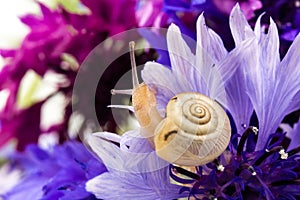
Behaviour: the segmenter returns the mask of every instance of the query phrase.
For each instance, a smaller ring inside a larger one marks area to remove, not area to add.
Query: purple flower
[[[297,199],[299,195],[299,185],[298,181],[300,164],[297,155],[300,150],[296,137],[298,125],[295,125],[295,130],[287,134],[276,131],[284,117],[288,114],[298,109],[300,105],[299,98],[300,91],[299,58],[296,48],[299,44],[299,35],[295,40],[284,59],[280,62],[279,53],[279,39],[277,29],[272,19],[267,33],[262,30],[259,18],[253,31],[239,7],[235,6],[230,16],[230,27],[236,46],[229,54],[224,47],[219,37],[210,29],[206,27],[203,16],[200,16],[197,22],[197,42],[194,55],[194,47],[190,48],[185,42],[188,38],[182,35],[175,25],[170,26],[167,36],[167,42],[171,63],[171,69],[154,62],[146,63],[142,76],[146,84],[155,91],[157,102],[157,107],[163,117],[167,103],[174,95],[184,92],[200,92],[215,99],[225,107],[232,117],[237,129],[237,134],[233,128],[231,141],[226,151],[216,160],[205,165],[196,167],[194,171],[189,171],[177,166],[170,165],[170,176],[176,181],[191,187],[184,187],[181,191],[188,191],[193,198],[202,199],[218,198],[223,199]],[[259,125],[259,130],[250,123],[251,116],[257,116]],[[190,178],[182,178],[182,174]],[[254,109],[256,115],[251,115]],[[294,141],[289,144],[290,140]]]
[[[136,130],[125,133],[122,137],[115,134],[105,132],[95,133],[87,137],[87,143],[100,158],[106,166],[108,171],[88,181],[86,185],[86,190],[92,193],[98,198],[103,199],[174,199],[186,196],[186,193],[181,193],[181,186],[170,183],[168,163],[157,156],[155,152],[150,146],[147,140],[139,135],[139,130]]]
[[[24,153],[17,153],[11,156],[10,161],[11,167],[21,169],[23,174],[23,175],[19,183],[4,195],[3,197],[9,199],[79,199],[95,199],[92,194],[91,194],[85,190],[85,182],[90,179],[106,171],[105,166],[91,155],[81,143],[74,141],[70,141],[58,146],[54,146],[53,149],[48,150],[44,150],[35,145],[28,145]]]
[[[205,0],[177,0],[179,1],[173,0],[164,0],[164,9],[168,10],[183,11],[191,11],[196,8],[195,7],[205,3],[207,1]]]
[[[192,186],[184,191],[190,191],[190,196],[200,199],[216,198],[225,199],[265,199],[269,200],[274,199],[297,199],[299,196],[299,186],[298,181],[300,164],[298,158],[295,154],[299,152],[299,147],[291,150],[286,153],[281,145],[284,141],[285,135],[280,132],[271,136],[266,143],[271,147],[266,150],[256,151],[252,151],[245,147],[247,137],[249,142],[253,130],[248,129],[241,138],[238,144],[236,154],[233,153],[233,149],[224,152],[222,156],[217,160],[204,166],[196,167],[196,173],[187,172],[180,168],[171,165],[170,172],[171,176],[176,180],[184,184],[188,181]],[[178,171],[183,175],[189,176],[193,180],[187,179],[183,179],[178,176]]]
[[[10,98],[3,113],[1,113],[0,117],[0,124],[1,122],[0,131],[1,135],[0,140],[0,146],[4,145],[8,141],[14,137],[19,139],[18,149],[24,149],[27,144],[32,143],[36,143],[41,132],[40,127],[40,117],[41,107],[44,102],[43,101],[35,104],[29,108],[22,110],[18,110],[15,106],[15,99],[13,103],[10,100],[14,98]],[[31,119],[36,119],[34,120],[28,120],[28,116]]]
[[[68,47],[72,40],[75,29],[70,29],[70,25],[60,12],[56,11],[51,11],[46,7],[40,4],[42,15],[41,17],[30,15],[28,15],[22,18],[22,22],[29,26],[31,30],[22,43],[20,48],[9,52],[5,56],[13,58],[3,69],[0,74],[1,79],[0,84],[0,89],[7,88],[10,90],[10,95],[5,108],[0,114],[0,118],[2,125],[1,135],[7,135],[7,140],[15,137],[19,139],[18,148],[23,149],[26,144],[36,142],[42,131],[40,128],[40,109],[46,99],[26,109],[19,109],[16,104],[19,87],[21,80],[29,69],[33,69],[37,73],[42,76],[49,70],[57,71],[61,70],[62,53],[67,52]],[[21,131],[25,126],[28,132]],[[6,140],[0,143],[2,145]],[[76,74],[70,70],[71,73]]]
[[[256,148],[261,150],[265,145],[265,141],[269,138],[271,134],[275,132],[281,122],[286,115],[300,108],[299,95],[300,87],[299,70],[297,69],[299,65],[299,57],[297,54],[297,48],[300,38],[299,36],[295,40],[282,61],[280,61],[279,48],[279,38],[276,26],[273,20],[271,18],[269,29],[266,35],[261,28],[259,19],[257,22],[254,32],[256,36],[256,40],[252,44],[252,48],[245,50],[251,59],[247,59],[243,66],[244,76],[246,83],[246,91],[252,103],[259,122],[260,134],[259,134]],[[243,30],[250,26],[245,21],[242,22],[231,27],[232,29],[239,30]],[[235,32],[234,36],[236,44],[243,40],[243,32]]]
[[[61,92],[69,102],[71,102],[72,89],[79,66],[94,47],[111,35],[127,30],[136,26],[135,13],[135,0],[126,1],[122,0],[114,1],[103,0],[95,2],[88,0],[81,1],[91,12],[86,14],[76,14],[70,13],[60,7],[52,10],[39,3],[41,10],[41,16],[27,15],[21,18],[22,22],[30,28],[30,33],[26,36],[19,49],[11,50],[1,50],[0,54],[10,59],[8,63],[0,72],[0,90],[7,89],[10,91],[9,97],[4,109],[0,114],[1,127],[0,132],[0,146],[13,138],[18,138],[18,149],[22,150],[29,143],[33,143],[37,142],[39,135],[45,132],[55,132],[59,134],[61,140],[65,140],[65,135],[68,129],[68,124],[71,113],[71,103],[65,105],[64,119],[61,124],[54,124],[47,130],[40,129],[41,107],[52,95]],[[25,109],[20,109],[17,105],[18,92],[20,88],[20,82],[28,70],[32,70],[42,77],[48,72],[54,72],[66,78],[66,84],[61,84],[57,86],[57,91],[38,102]],[[126,5],[125,11],[120,11]],[[69,59],[65,59],[66,55]]]
[[[167,36],[168,48],[171,61],[171,69],[169,69],[160,64],[153,62],[147,62],[142,73],[142,77],[146,84],[156,91],[157,107],[163,117],[164,116],[167,103],[174,95],[183,92],[198,92],[206,95],[222,103],[226,108],[231,109],[232,113],[238,115],[240,115],[232,110],[237,106],[236,103],[226,97],[225,85],[232,81],[231,78],[242,63],[238,62],[236,58],[243,55],[245,48],[249,48],[252,41],[252,38],[242,43],[229,53],[226,50],[220,37],[213,31],[206,26],[203,15],[201,15],[197,22],[197,44],[192,44],[192,40],[193,39],[183,36],[185,40],[182,37],[179,28],[174,24],[170,26]],[[186,40],[196,48],[196,55],[194,55],[189,47],[185,42]],[[246,119],[250,119],[248,115],[240,119],[246,122]],[[236,112],[241,111],[238,107]],[[252,112],[250,107],[250,116]],[[246,93],[241,95],[247,96]]]

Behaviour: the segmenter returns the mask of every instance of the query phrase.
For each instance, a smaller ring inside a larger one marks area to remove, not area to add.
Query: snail
[[[144,83],[138,84],[136,65],[134,55],[134,42],[130,42],[129,44],[132,67],[133,86],[132,95],[132,102],[135,115],[141,127],[141,135],[147,138],[159,157],[171,163],[186,166],[197,166],[206,164],[217,158],[228,146],[231,134],[231,126],[227,115],[223,108],[214,100],[200,93],[192,92],[181,93],[171,98],[166,107],[166,117],[162,118],[159,114],[156,108],[156,100],[155,93]],[[114,89],[113,93],[119,92]]]

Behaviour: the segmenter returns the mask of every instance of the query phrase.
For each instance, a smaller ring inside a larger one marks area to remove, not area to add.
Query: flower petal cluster
[[[170,69],[158,63],[152,62],[147,62],[142,73],[143,80],[156,92],[157,103],[157,107],[163,117],[167,103],[174,95],[184,92],[198,92],[206,95],[216,100],[232,112],[230,113],[237,119],[239,124],[247,124],[252,113],[251,104],[248,99],[246,92],[241,90],[242,93],[231,93],[227,90],[235,91],[234,87],[240,88],[244,85],[235,85],[232,81],[240,82],[239,78],[240,68],[243,63],[237,58],[245,56],[245,49],[250,47],[254,39],[254,34],[249,34],[253,36],[242,42],[231,52],[227,52],[220,37],[212,30],[206,26],[204,17],[202,14],[197,21],[197,45],[190,42],[192,39],[185,36],[182,37],[179,28],[175,25],[171,25],[167,33],[168,49],[172,68]],[[196,49],[196,54],[193,54],[190,47],[186,44],[185,40],[194,45],[192,48]],[[240,95],[241,99],[235,97]],[[248,107],[240,109],[246,105]],[[244,113],[243,109],[248,112]],[[241,118],[235,117],[240,116]]]
[[[122,136],[106,132],[101,132],[92,134],[85,139],[87,143],[103,162],[107,168],[107,172],[103,173],[87,182],[86,187],[87,191],[93,193],[97,198],[104,199],[174,199],[186,196],[186,193],[180,193],[181,187],[170,182],[168,163],[157,156],[154,150],[151,148],[147,139],[143,138],[139,135],[139,130],[134,130],[126,133]]]
[[[263,148],[268,137],[275,132],[281,122],[286,115],[300,108],[299,95],[300,87],[299,70],[299,56],[297,56],[297,46],[299,46],[300,37],[297,37],[291,46],[284,58],[280,62],[279,47],[279,38],[276,26],[273,20],[271,18],[269,29],[266,34],[260,25],[260,20],[257,21],[254,32],[256,39],[252,44],[252,48],[246,49],[248,55],[252,57],[251,59],[247,59],[243,66],[243,72],[245,80],[246,91],[252,103],[259,122],[260,133],[258,136],[257,149]],[[236,45],[248,36],[239,30],[249,30],[249,24],[244,20],[239,23],[231,24]]]
[[[17,185],[15,186],[9,191],[3,195],[3,198],[8,199],[89,199],[95,199],[94,196],[85,190],[85,182],[99,174],[105,172],[106,170],[105,166],[99,161],[94,158],[87,150],[83,144],[75,141],[69,141],[62,145],[54,146],[53,149],[48,150],[44,150],[35,145],[28,145],[24,153],[16,153],[11,156],[9,163],[12,168],[15,169],[21,170],[22,176]]]

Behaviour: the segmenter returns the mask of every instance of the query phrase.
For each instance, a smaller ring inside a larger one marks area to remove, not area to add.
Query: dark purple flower
[[[19,89],[19,85],[22,79],[28,70],[32,69],[37,73],[42,76],[49,70],[56,71],[62,73],[68,73],[68,71],[61,71],[62,53],[67,52],[69,46],[72,41],[75,31],[59,11],[52,11],[40,3],[42,13],[41,17],[30,15],[25,16],[21,20],[32,29],[30,32],[25,38],[21,45],[20,49],[17,49],[5,55],[12,58],[10,62],[3,69],[0,74],[1,79],[0,84],[0,89],[8,88],[10,91],[10,96],[5,108],[0,115],[0,119],[2,123],[2,127],[1,134],[8,134],[7,140],[13,137],[19,138],[18,148],[23,149],[25,144],[35,142],[37,141],[38,137],[42,132],[40,129],[40,110],[35,109],[36,105],[23,109],[18,108],[17,103],[17,94]],[[41,108],[44,101],[37,103]],[[25,128],[31,131],[25,132],[21,130]],[[75,76],[75,73],[70,70],[69,72]],[[25,138],[29,138],[26,140],[22,140]],[[15,86],[12,89],[11,85]]]
[[[81,143],[74,141],[70,141],[58,146],[54,146],[52,149],[44,150],[35,145],[31,145],[27,146],[25,152],[21,153],[16,153],[11,156],[9,162],[13,168],[21,169],[23,174],[23,175],[19,183],[4,195],[2,197],[9,199],[95,199],[95,197],[85,190],[85,182],[90,179],[106,171],[104,164],[93,157]]]
[[[189,182],[192,185],[190,189],[185,189],[182,191],[189,191],[191,197],[198,199],[207,199],[211,198],[224,199],[265,199],[269,200],[274,199],[298,199],[300,194],[299,191],[299,173],[300,165],[297,154],[300,149],[293,149],[286,153],[283,148],[285,135],[281,133],[271,135],[266,144],[266,149],[258,151],[248,150],[244,150],[247,138],[249,144],[250,136],[253,133],[251,128],[245,131],[238,144],[237,149],[230,149],[230,151],[225,151],[219,159],[205,166],[198,166],[195,174],[177,167],[171,166],[170,171],[172,177],[179,182],[186,183],[187,179],[182,179],[178,177],[179,173],[190,177]],[[236,154],[232,153],[236,150]]]
[[[40,123],[40,117],[41,107],[44,101],[42,101],[33,105],[29,108],[23,110],[19,110],[14,107],[15,103],[8,103],[5,109],[6,114],[4,116],[2,113],[0,122],[1,122],[0,130],[1,134],[0,141],[0,146],[4,145],[8,141],[14,137],[18,138],[21,141],[18,146],[19,149],[25,149],[26,144],[33,143],[37,143],[39,135],[41,134]],[[34,119],[36,120],[28,120],[28,118]]]
[[[65,108],[64,119],[61,124],[55,124],[47,130],[40,129],[40,120],[41,114],[37,107],[41,107],[51,96],[59,92],[63,93],[67,100],[71,100],[72,90],[78,68],[90,51],[109,36],[127,30],[136,26],[135,13],[135,0],[126,1],[122,0],[113,1],[105,0],[97,1],[83,0],[82,2],[91,13],[79,14],[70,13],[60,7],[52,10],[39,3],[41,10],[41,16],[27,15],[21,18],[22,22],[30,28],[30,33],[26,36],[19,49],[11,50],[1,50],[0,53],[9,59],[8,64],[4,67],[0,73],[0,90],[7,89],[10,91],[9,97],[4,109],[0,114],[1,127],[0,132],[1,137],[0,146],[12,138],[18,138],[18,148],[23,149],[26,144],[36,142],[40,134],[46,132],[57,132],[61,136],[60,140],[64,140],[68,129],[68,123],[71,113],[71,103],[67,104]],[[39,102],[24,109],[20,109],[17,105],[18,92],[20,88],[20,82],[28,70],[32,70],[42,77],[49,71],[62,75],[66,78],[66,83],[58,85],[57,90],[52,94]],[[72,61],[67,59],[65,57],[72,58]],[[127,9],[123,10],[124,6]],[[25,127],[27,131],[24,131]]]

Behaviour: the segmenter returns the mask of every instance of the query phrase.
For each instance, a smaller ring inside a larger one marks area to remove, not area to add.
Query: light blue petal
[[[281,75],[281,76],[279,81],[283,91],[284,92],[292,99],[287,99],[288,106],[286,115],[287,114],[294,111],[300,108],[300,55],[299,49],[300,43],[300,35],[298,35],[294,41],[280,65],[280,71],[277,73]]]
[[[216,63],[215,62],[220,60],[226,56],[227,52],[225,48],[221,38],[211,29],[207,27],[204,17],[202,12],[197,21],[196,27],[197,29],[197,38],[196,57],[196,61],[197,67],[199,67],[200,72],[204,72],[202,71],[209,67],[207,66],[211,66]],[[203,73],[206,74],[208,73]]]
[[[269,110],[272,109],[271,105],[272,97],[270,93],[275,88],[274,83],[271,83],[268,77],[269,75],[267,70],[264,70],[264,66],[260,63],[260,48],[259,44],[257,40],[254,40],[250,48],[245,49],[244,53],[248,55],[244,58],[246,58],[242,67],[243,72],[245,81],[244,80],[245,85],[244,85],[247,93],[251,101],[257,115],[259,122],[259,138],[257,148],[262,148],[265,143],[269,133],[270,132],[266,133],[266,131],[270,131],[268,128],[270,122],[268,115]]]
[[[147,174],[132,174],[128,173],[124,174],[110,173],[108,172],[100,175],[92,179],[86,183],[86,190],[92,193],[98,198],[106,200],[107,199],[113,199],[138,200],[143,199],[147,200],[174,199],[187,196],[187,194],[179,194],[181,186],[174,185],[166,181],[170,180],[163,175],[162,171],[166,172],[168,170],[165,168],[160,171],[155,172]],[[113,187],[115,190],[111,191]]]
[[[268,34],[261,33],[264,37],[261,36],[260,41],[261,46],[262,50],[261,53],[261,58],[262,68],[268,76],[269,80],[271,77],[271,81],[274,82],[276,78],[276,71],[280,62],[279,47],[279,37],[277,28],[275,23],[271,18],[270,20],[270,24],[268,32]]]
[[[137,173],[152,172],[167,166],[168,164],[167,162],[158,157],[155,151],[148,146],[148,141],[140,136],[136,138],[132,138],[131,142],[127,139],[122,139],[120,142],[121,148],[111,142],[117,142],[109,138],[114,138],[118,135],[105,132],[98,132],[90,135],[87,139],[88,144],[96,155],[101,159],[109,171],[113,172],[116,171],[124,172]],[[140,130],[134,130],[134,131],[138,132]]]
[[[298,121],[298,122],[293,125],[293,127],[292,127],[288,124],[282,123],[280,126],[280,127],[283,131],[287,133],[286,136],[291,140],[287,150],[289,150],[288,151],[292,149],[300,146],[300,117]]]
[[[249,125],[250,119],[253,112],[253,107],[251,102],[246,92],[246,84],[244,76],[244,74],[241,68],[238,68],[236,72],[228,82],[226,86],[226,89],[228,106],[227,106],[235,122],[237,130],[238,133],[241,134],[245,131],[244,124],[247,128]]]
[[[196,46],[196,42],[190,38],[186,36],[182,35],[179,29],[175,24],[171,24],[168,30],[167,35],[167,39],[168,49],[170,57],[171,62],[173,77],[177,82],[177,87],[179,87],[181,91],[196,91],[195,84],[190,80],[190,76],[193,75],[194,71],[195,61],[195,57],[193,53],[191,51],[189,47],[184,40],[183,37],[187,40],[189,40],[189,43],[194,43]]]
[[[250,48],[252,48],[252,44],[255,39],[255,35],[253,31],[247,21],[245,17],[238,4],[236,4],[233,9],[230,15],[229,21],[231,30],[236,46],[236,48],[232,51],[242,51],[233,58],[232,64],[229,63],[222,68],[227,71],[220,70],[221,74],[225,74],[224,82],[226,81],[227,108],[230,112],[235,122],[239,134],[243,134],[244,130],[243,126],[245,125],[248,126],[253,111],[253,107],[246,90],[246,84],[244,72],[242,68],[245,64],[245,60],[252,59],[251,54],[252,53],[248,54]],[[232,68],[234,63],[237,65],[236,68]],[[234,75],[225,73],[231,73],[235,72]]]
[[[201,93],[206,94],[204,95],[211,96],[210,91],[214,86],[212,85],[216,76],[214,66],[227,55],[227,50],[226,50],[220,37],[213,31],[206,26],[205,19],[202,13],[198,18],[196,27],[197,29],[197,35],[196,58],[196,65],[199,76],[199,78],[195,77],[195,80],[198,84],[200,88]]]
[[[123,134],[120,143],[120,148],[125,154],[125,152],[140,153],[150,153],[154,150],[153,149],[147,139],[143,138],[139,133],[139,131],[133,130],[134,131],[129,131]]]
[[[137,199],[135,200],[142,199],[158,199],[158,197],[153,190],[143,183],[143,180],[141,176],[128,174],[127,176],[121,176],[117,174],[107,172],[90,180],[86,184],[86,190],[94,194],[97,198],[106,200],[113,199]]]
[[[170,181],[168,168],[169,163],[159,158],[148,143],[148,141],[140,136],[138,130],[125,133],[120,142],[120,148],[108,141],[111,136],[107,133],[101,133],[93,134],[91,145],[106,165],[108,160],[118,166],[108,166],[108,172],[100,175],[87,182],[86,187],[87,191],[91,192],[101,199],[173,199],[185,196],[187,194],[179,194],[181,186],[171,184]],[[95,143],[99,148],[95,150]],[[111,188],[115,188],[114,192]],[[116,163],[117,160],[120,163]]]
[[[297,100],[293,99],[299,90],[300,88],[299,56],[295,47],[299,45],[299,38],[292,46],[283,61],[280,64],[279,53],[279,40],[277,28],[273,20],[271,19],[268,33],[265,34],[256,27],[256,34],[261,34],[257,37],[260,41],[253,43],[253,48],[249,58],[245,63],[244,71],[246,78],[246,88],[258,118],[259,122],[259,131],[258,140],[256,148],[260,149],[264,147],[266,141],[270,134],[274,133],[285,116],[289,112],[300,107]]]
[[[229,19],[231,32],[232,34],[236,45],[240,44],[241,42],[250,37],[252,37],[254,36],[254,32],[252,30],[238,4],[236,4],[232,10],[230,14],[230,15]]]
[[[255,24],[254,31],[255,34],[258,39],[260,39],[260,37],[264,31],[264,29],[262,29],[261,23],[261,19],[264,14],[264,13],[260,15],[257,20]]]
[[[291,150],[292,149],[300,146],[300,121],[299,119],[298,123],[294,124],[293,128],[290,133],[289,131],[287,134],[287,138],[288,136],[291,140],[291,142],[289,146],[288,150]]]
[[[99,133],[94,133],[87,136],[86,140],[87,144],[92,150],[103,162],[108,170],[111,171],[115,170],[124,171],[126,170],[125,166],[122,164],[124,161],[124,157],[123,157],[119,148],[110,141],[114,141],[115,137],[118,137],[118,135],[112,133],[102,132],[97,132]]]
[[[245,64],[245,60],[251,59],[249,52],[252,47],[252,43],[254,42],[255,38],[252,37],[240,43],[237,47],[227,54],[227,56],[223,59],[212,69],[213,75],[214,75],[210,81],[210,97],[215,99],[228,109],[231,107],[235,107],[236,101],[240,99],[234,99],[242,95],[243,96],[247,96],[245,89],[243,84],[238,84],[232,83],[228,83],[234,81],[232,77],[238,78],[240,79],[235,81],[245,81],[245,77],[240,75],[241,71],[236,71],[242,68]],[[244,108],[249,106],[249,102],[239,102]],[[236,93],[238,89],[241,92]],[[243,99],[247,99],[247,97],[243,97]],[[236,90],[235,87],[240,87]],[[226,85],[227,91],[225,88]],[[242,110],[239,111],[242,112]]]
[[[277,29],[275,24],[272,19],[268,33],[265,37],[261,38],[262,50],[260,57],[262,73],[264,84],[261,91],[263,102],[257,102],[255,108],[259,120],[260,128],[260,133],[258,139],[258,148],[262,148],[270,134],[274,133],[283,119],[291,110],[291,108],[300,108],[299,105],[292,104],[292,100],[295,95],[300,89],[300,77],[299,52],[296,46],[299,46],[299,40],[294,43],[281,63],[279,65],[279,41]]]
[[[299,109],[300,103],[300,89],[295,95],[289,105],[289,107],[287,111],[287,113],[290,113]]]

